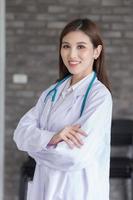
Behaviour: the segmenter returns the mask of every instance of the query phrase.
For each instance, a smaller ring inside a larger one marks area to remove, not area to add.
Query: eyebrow
[[[77,42],[77,44],[88,44],[85,42]],[[63,42],[61,43],[63,44],[70,44],[70,43],[65,41]]]

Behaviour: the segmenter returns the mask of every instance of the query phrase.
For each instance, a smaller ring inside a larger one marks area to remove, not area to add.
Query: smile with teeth
[[[80,63],[80,61],[69,61],[69,64],[72,65],[76,65]]]

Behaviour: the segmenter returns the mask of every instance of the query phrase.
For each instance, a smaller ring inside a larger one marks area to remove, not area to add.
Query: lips
[[[78,65],[79,63],[80,65],[80,61],[68,61],[69,65],[73,67]]]

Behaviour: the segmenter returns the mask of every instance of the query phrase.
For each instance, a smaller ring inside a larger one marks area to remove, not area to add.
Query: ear
[[[97,59],[99,57],[102,50],[102,45],[98,45],[97,48],[94,49],[94,59]]]

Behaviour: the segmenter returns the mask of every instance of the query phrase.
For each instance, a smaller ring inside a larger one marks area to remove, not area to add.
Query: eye
[[[78,49],[84,49],[86,47],[83,45],[78,45]]]
[[[62,48],[66,49],[69,48],[69,45],[65,44],[66,45],[62,45]]]

